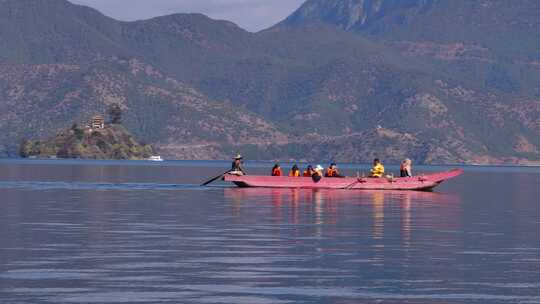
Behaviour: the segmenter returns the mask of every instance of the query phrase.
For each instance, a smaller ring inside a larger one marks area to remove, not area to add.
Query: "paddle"
[[[352,188],[354,186],[360,182],[360,179],[357,179],[356,181],[350,184],[343,188],[340,189],[344,189],[348,190]]]
[[[362,182],[364,177],[360,178],[360,175],[358,171],[357,173],[357,180],[354,182],[350,184],[343,188],[341,189],[345,189],[349,190],[350,189],[357,184],[361,182]]]
[[[233,170],[227,170],[227,171],[209,180],[202,184],[201,185],[201,186],[205,186],[217,180],[222,177],[226,174],[232,171]]]

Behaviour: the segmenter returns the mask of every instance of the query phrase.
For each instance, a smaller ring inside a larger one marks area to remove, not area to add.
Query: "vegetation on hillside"
[[[52,138],[43,141],[27,140],[20,145],[19,152],[20,156],[26,158],[32,157],[43,158],[67,158],[90,159],[105,159],[132,160],[147,159],[154,154],[153,148],[147,144],[140,144],[123,126],[116,124],[111,124],[102,129],[81,128],[75,123],[70,129],[64,130]]]
[[[230,22],[213,20],[199,14],[179,14],[134,22],[119,22],[88,8],[70,4],[66,1],[0,0],[0,47],[0,86],[0,125],[6,132],[0,133],[0,153],[13,153],[20,138],[45,138],[96,113],[105,113],[111,104],[117,103],[124,113],[119,120],[139,138],[154,145],[157,151],[168,158],[216,159],[240,152],[257,159],[333,159],[341,161],[368,161],[374,153],[383,158],[397,160],[405,155],[421,163],[529,163],[540,160],[540,64],[537,52],[540,38],[530,34],[538,29],[540,1],[523,0],[506,6],[503,1],[430,0],[310,0],[289,18],[275,27],[259,33],[248,33]]]

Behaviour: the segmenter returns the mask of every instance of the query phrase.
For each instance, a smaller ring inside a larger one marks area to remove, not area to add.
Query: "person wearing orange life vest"
[[[326,172],[325,177],[343,177],[340,174],[338,168],[337,170],[337,165],[334,163],[332,163],[329,167]]]
[[[289,173],[289,177],[299,177],[300,175],[300,171],[297,165],[295,164],[292,168],[290,172]]]
[[[308,165],[306,169],[303,173],[303,177],[311,177],[313,175],[314,171],[312,166],[310,165]]]
[[[277,162],[272,169],[271,175],[274,176],[281,176],[283,175],[282,172],[280,165]]]

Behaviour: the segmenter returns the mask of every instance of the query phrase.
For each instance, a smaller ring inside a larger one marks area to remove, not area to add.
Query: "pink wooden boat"
[[[224,181],[232,182],[240,187],[283,188],[300,188],[323,189],[339,189],[362,190],[430,190],[447,180],[458,176],[463,173],[463,169],[454,169],[449,171],[402,178],[358,178],[354,177],[336,178],[323,178],[316,183],[311,177],[294,177],[280,176],[282,177],[248,175],[242,176],[232,175],[228,174],[224,176]]]

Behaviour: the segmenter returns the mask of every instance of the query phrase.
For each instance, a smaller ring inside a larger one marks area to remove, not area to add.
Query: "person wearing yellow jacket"
[[[370,177],[372,177],[379,178],[384,176],[385,170],[384,166],[383,165],[378,158],[375,158],[373,164],[373,168],[371,169],[371,173]]]

